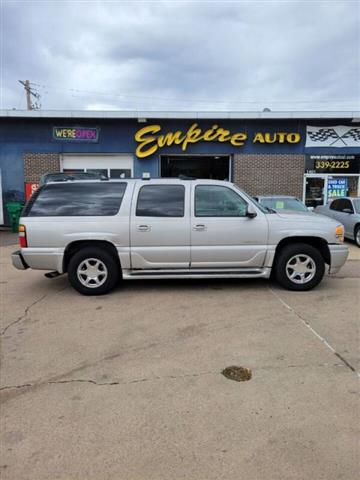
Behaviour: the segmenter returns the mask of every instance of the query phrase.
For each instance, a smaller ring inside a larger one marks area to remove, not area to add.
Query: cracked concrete
[[[358,445],[359,391],[356,375],[345,362],[359,371],[358,333],[359,281],[356,260],[351,260],[340,273],[342,278],[326,278],[320,288],[305,294],[283,291],[265,281],[128,282],[111,295],[102,297],[82,297],[68,287],[66,275],[49,281],[36,271],[19,272],[11,268],[9,256],[12,247],[0,249],[5,275],[0,281],[2,329],[1,398],[1,480],[51,480],[58,478],[70,480],[199,479],[303,480],[309,478],[332,480],[356,478],[360,466]],[[249,382],[232,382],[222,376],[221,371],[230,364],[251,368],[253,375]]]

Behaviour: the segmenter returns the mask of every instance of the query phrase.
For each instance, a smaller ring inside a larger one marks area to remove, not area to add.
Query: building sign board
[[[193,123],[186,131],[178,130],[171,132],[162,133],[162,127],[156,124],[143,127],[135,133],[135,140],[138,144],[136,151],[137,158],[144,158],[153,154],[163,147],[177,145],[181,146],[182,151],[186,151],[188,146],[200,142],[219,142],[224,143],[228,142],[235,147],[242,147],[248,139],[248,134],[245,132],[232,132],[215,124],[209,129],[201,129],[197,123]],[[252,143],[267,144],[286,144],[284,143],[292,144],[300,142],[300,133],[296,132],[256,132],[250,140]]]
[[[98,142],[99,138],[99,133],[100,129],[93,127],[53,127],[53,139],[59,141],[74,142]]]
[[[306,155],[306,173],[333,173],[339,174],[343,173],[352,174],[360,173],[360,155]]]
[[[360,147],[360,127],[345,126],[342,125],[338,126],[306,126],[306,142],[305,147],[334,147],[338,148],[349,147]]]

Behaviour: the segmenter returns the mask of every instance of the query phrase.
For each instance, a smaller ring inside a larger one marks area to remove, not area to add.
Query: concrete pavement
[[[244,479],[257,480],[305,479],[354,480],[360,471],[358,434],[359,418],[358,380],[359,362],[359,260],[352,258],[336,277],[327,277],[317,289],[307,293],[287,292],[265,281],[219,281],[127,282],[113,293],[103,297],[82,297],[68,286],[66,275],[49,281],[38,271],[19,272],[10,266],[9,254],[15,247],[5,245],[1,250],[1,330],[2,334],[1,479],[6,480],[86,480]],[[240,383],[226,379],[220,371],[231,364],[252,369],[252,380]]]

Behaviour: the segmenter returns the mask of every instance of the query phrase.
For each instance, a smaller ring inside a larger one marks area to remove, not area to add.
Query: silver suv
[[[160,179],[147,180],[127,179],[116,181],[77,181],[62,183],[48,183],[35,192],[25,207],[20,221],[19,232],[21,250],[12,254],[13,265],[20,269],[32,268],[53,271],[45,275],[50,277],[67,272],[71,285],[82,294],[95,295],[107,293],[122,279],[227,278],[269,278],[271,273],[283,287],[293,290],[310,290],[321,281],[327,263],[330,273],[336,273],[346,261],[348,250],[343,244],[344,229],[340,223],[322,216],[314,217],[301,213],[277,213],[263,207],[232,183],[223,181],[201,180]]]

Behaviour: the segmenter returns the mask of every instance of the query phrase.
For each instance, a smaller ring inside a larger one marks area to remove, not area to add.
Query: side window
[[[354,211],[351,201],[347,199],[344,199],[343,201],[342,210],[347,209],[351,210],[352,213]]]
[[[98,183],[81,182],[77,183],[59,183],[47,184],[39,189],[31,198],[24,208],[23,216],[35,217],[58,216],[112,216],[118,213],[126,187],[126,183],[112,183],[104,182]]]
[[[227,187],[215,185],[198,185],[195,189],[195,217],[241,217],[246,216],[247,204],[236,192]]]
[[[136,216],[149,217],[184,217],[185,189],[183,185],[147,185],[140,188],[137,201],[136,212]]]
[[[339,204],[340,200],[333,200],[330,205],[330,210],[340,211],[339,210]]]

